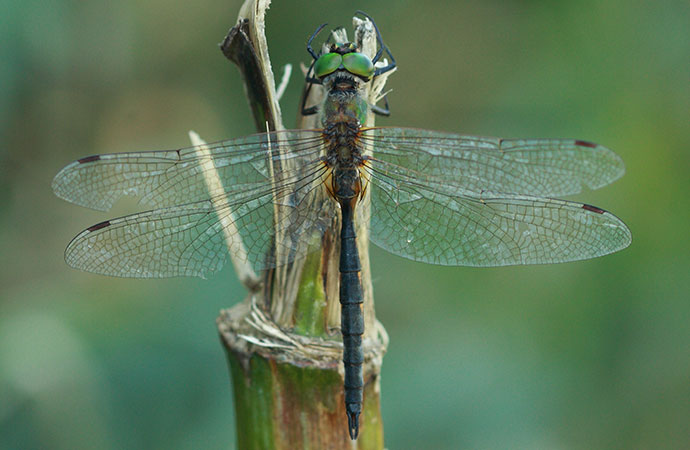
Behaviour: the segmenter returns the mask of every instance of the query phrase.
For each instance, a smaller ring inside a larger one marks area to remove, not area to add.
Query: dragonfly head
[[[321,80],[334,73],[349,74],[366,82],[370,80],[374,74],[375,70],[372,60],[366,55],[360,52],[355,44],[351,43],[335,43],[330,46],[329,52],[322,55],[316,60],[313,67],[315,76]]]

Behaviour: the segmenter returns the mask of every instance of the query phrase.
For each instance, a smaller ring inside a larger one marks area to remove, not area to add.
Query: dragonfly
[[[625,164],[612,150],[592,142],[572,139],[507,139],[461,135],[413,128],[363,126],[369,114],[389,115],[388,107],[369,104],[363,93],[368,84],[397,65],[372,18],[357,11],[371,21],[376,32],[377,52],[372,59],[351,42],[332,43],[317,55],[311,45],[326,23],[317,28],[306,43],[313,62],[307,74],[308,88],[320,84],[326,93],[321,104],[301,107],[304,115],[318,114],[322,127],[268,132],[195,147],[166,151],[147,151],[87,156],[65,166],[51,184],[56,195],[77,205],[107,211],[124,195],[137,195],[150,210],[98,223],[78,234],[64,251],[67,264],[80,270],[118,277],[152,278],[207,275],[221,269],[231,251],[238,252],[256,270],[270,269],[305,255],[314,236],[323,235],[336,213],[340,215],[340,293],[343,348],[345,406],[351,440],[358,436],[363,386],[362,368],[363,300],[355,221],[364,195],[370,195],[369,228],[371,242],[394,254],[425,263],[456,266],[497,266],[559,263],[593,258],[619,251],[631,243],[631,232],[619,218],[597,206],[554,198],[604,186],[623,176]],[[218,174],[223,183],[211,189],[203,180],[210,170]]]

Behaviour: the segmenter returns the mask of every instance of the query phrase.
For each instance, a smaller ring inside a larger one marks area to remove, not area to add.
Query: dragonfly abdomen
[[[358,432],[358,424],[362,406],[363,375],[362,370],[363,359],[362,338],[364,330],[364,321],[362,308],[363,298],[360,261],[357,247],[354,223],[354,202],[344,201],[341,204],[342,219],[341,232],[340,274],[341,329],[344,350],[343,355],[345,378],[344,382],[346,411],[348,419],[348,430],[352,439],[356,439]]]

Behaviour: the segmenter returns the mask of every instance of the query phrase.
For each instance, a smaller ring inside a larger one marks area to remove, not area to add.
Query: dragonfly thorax
[[[326,88],[327,94],[320,109],[322,126],[326,129],[332,125],[338,123],[356,124],[357,128],[366,121],[369,110],[369,106],[363,95],[364,87],[365,83],[350,74],[337,72],[324,79],[324,87]]]
[[[329,192],[339,202],[357,200],[362,192],[360,169],[364,162],[364,158],[362,154],[360,139],[360,121],[351,115],[346,107],[343,111],[336,108],[329,114],[323,131],[323,135],[327,153],[325,163],[331,170]],[[345,106],[336,101],[336,105]]]
[[[363,158],[359,139],[360,127],[358,121],[350,120],[344,120],[331,123],[323,129],[323,135],[326,146],[327,153],[326,158],[326,164],[333,169],[359,167],[363,162]]]

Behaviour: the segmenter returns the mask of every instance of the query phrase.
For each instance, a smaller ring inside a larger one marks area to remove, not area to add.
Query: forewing
[[[52,187],[57,196],[78,205],[104,211],[109,210],[118,199],[125,195],[138,195],[143,205],[160,208],[206,200],[223,193],[231,198],[244,192],[260,189],[271,184],[271,171],[298,169],[306,163],[317,160],[322,149],[322,138],[318,130],[289,130],[277,132],[258,134],[226,141],[176,150],[119,153],[89,156],[78,160],[64,167],[53,180]],[[210,169],[216,172],[222,183],[222,191],[210,192],[204,179]],[[292,174],[286,173],[284,178],[289,178]]]
[[[406,128],[372,128],[362,132],[362,140],[373,146],[374,158],[373,170],[383,172],[388,176],[406,181],[451,186],[456,189],[478,194],[484,191],[506,192],[537,196],[561,196],[579,193],[583,188],[596,189],[615,181],[624,174],[624,163],[612,150],[586,141],[561,139],[505,139],[486,137],[464,136],[426,130]]]

